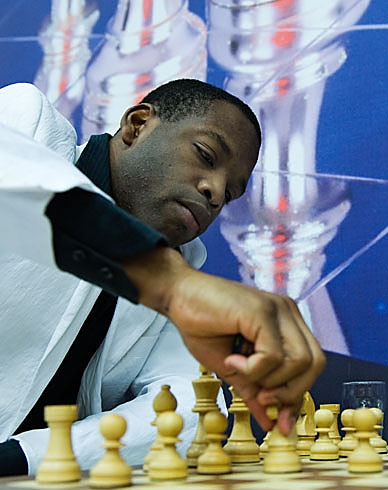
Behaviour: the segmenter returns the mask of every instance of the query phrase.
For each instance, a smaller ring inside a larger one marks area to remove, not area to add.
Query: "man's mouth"
[[[182,209],[183,220],[188,230],[195,236],[203,232],[207,227],[210,222],[210,214],[206,207],[196,201],[184,200],[177,201]]]
[[[179,206],[181,211],[181,217],[184,224],[186,228],[192,237],[197,236],[199,233],[200,226],[192,212],[184,205],[180,203],[179,202]]]

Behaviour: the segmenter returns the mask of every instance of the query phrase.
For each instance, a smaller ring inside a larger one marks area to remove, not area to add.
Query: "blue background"
[[[385,0],[376,0],[371,2],[358,24],[359,28],[344,33],[341,37],[347,53],[347,61],[327,82],[319,120],[316,154],[316,171],[320,174],[338,175],[348,183],[352,202],[351,211],[342,224],[336,238],[328,245],[323,278],[359,250],[387,226],[388,142],[387,62],[388,28],[388,11]],[[349,345],[351,357],[388,365],[388,310],[387,237],[379,241],[328,283],[327,287],[342,329]],[[36,2],[25,0],[2,0],[0,19],[0,86],[21,81],[33,81],[42,57],[42,50],[37,40],[37,34],[50,11],[51,2],[47,0]],[[237,262],[216,221],[202,237],[208,249],[208,260],[204,267],[205,271],[240,281]],[[100,17],[94,28],[89,44],[92,51],[102,41],[107,22],[115,11],[116,1],[99,1]],[[208,63],[208,81],[222,87],[225,74],[210,57]],[[206,21],[205,2],[189,0],[189,9]]]

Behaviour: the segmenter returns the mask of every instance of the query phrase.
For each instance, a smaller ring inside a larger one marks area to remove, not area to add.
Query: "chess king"
[[[0,378],[0,474],[34,474],[43,456],[49,439],[42,412],[45,405],[78,404],[79,416],[72,429],[74,452],[82,470],[92,467],[102,455],[98,425],[102,412],[114,411],[124,416],[128,425],[122,455],[128,464],[141,464],[154,438],[152,402],[162,384],[170,385],[178,401],[178,409],[185,422],[181,437],[184,451],[193,439],[196,419],[191,410],[195,402],[190,381],[197,375],[197,365],[192,356],[235,387],[265,431],[272,426],[263,406],[277,402],[283,406],[277,423],[287,433],[301,399],[323,367],[324,356],[292,300],[196,271],[205,260],[205,250],[198,238],[228,202],[242,195],[257,158],[260,145],[260,128],[252,111],[242,101],[211,85],[194,80],[178,80],[155,89],[138,104],[124,111],[117,133],[92,136],[86,145],[76,147],[76,132],[38,89],[28,84],[11,85],[0,90],[0,214],[1,218],[0,359],[3,374]],[[233,354],[233,343],[238,333],[254,346],[249,357]]]

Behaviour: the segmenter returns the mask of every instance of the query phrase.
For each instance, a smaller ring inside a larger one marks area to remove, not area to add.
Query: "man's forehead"
[[[226,100],[219,100],[217,99],[203,106],[198,112],[185,115],[182,114],[180,120],[183,121],[195,123],[201,121],[204,123],[209,123],[210,121],[222,127],[223,123],[222,119],[220,120],[220,116],[235,119],[242,120],[252,125],[252,123],[248,117],[240,107]]]
[[[250,134],[254,138],[258,140],[257,131],[249,117],[244,113],[240,107],[228,101],[220,100],[215,100],[209,107],[204,116],[204,120],[207,124],[211,124],[213,129],[214,129],[218,132],[230,135],[237,138],[241,137],[237,133],[244,133],[246,136]]]
[[[210,104],[202,114],[190,115],[182,118],[174,123],[175,129],[173,129],[172,137],[178,137],[178,133],[182,136],[186,134],[191,137],[194,136],[202,136],[213,140],[218,144],[226,156],[230,157],[242,151],[246,152],[248,145],[254,153],[259,145],[259,138],[252,122],[241,109],[228,101],[220,100],[216,100]]]
[[[230,132],[228,129],[235,131],[239,127],[245,131],[248,127],[251,131],[253,136],[257,134],[253,124],[246,114],[244,114],[242,110],[233,104],[225,101],[216,101],[211,104],[208,107],[203,113],[190,116],[181,119],[181,122],[188,126],[195,127],[197,130],[201,128],[206,128],[210,131],[211,130],[218,134],[224,134]]]

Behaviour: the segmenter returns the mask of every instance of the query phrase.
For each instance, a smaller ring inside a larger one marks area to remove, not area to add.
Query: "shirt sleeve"
[[[3,477],[8,476],[23,475],[27,475],[28,471],[28,465],[26,457],[18,441],[11,439],[0,444],[0,476]]]
[[[55,194],[47,206],[45,213],[50,220],[53,232],[53,247],[57,266],[62,270],[94,284],[115,295],[124,297],[134,303],[138,303],[138,293],[137,289],[127,276],[119,263],[125,260],[131,259],[158,246],[167,246],[167,241],[163,235],[120,208],[115,204],[101,195],[78,188],[74,188],[68,191]]]

